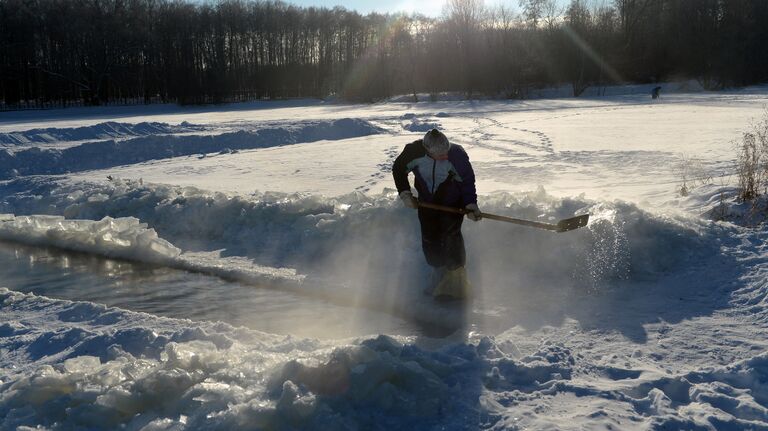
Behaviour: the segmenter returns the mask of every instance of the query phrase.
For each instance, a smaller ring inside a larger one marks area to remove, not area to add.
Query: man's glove
[[[466,216],[471,220],[475,222],[476,222],[482,219],[482,214],[477,205],[478,204],[469,204],[464,207],[467,211]]]
[[[418,207],[418,202],[411,192],[412,191],[402,191],[404,192],[400,192],[399,196],[405,206],[410,208],[417,209]]]

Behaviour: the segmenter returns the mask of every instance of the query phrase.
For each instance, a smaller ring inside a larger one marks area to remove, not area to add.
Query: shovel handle
[[[465,215],[469,212],[466,209],[441,205],[424,202],[419,202],[419,207],[427,208],[441,211]]]
[[[488,213],[481,212],[481,217],[487,219],[495,220],[514,224],[532,227],[547,230],[558,232],[563,232],[579,228],[587,225],[589,216],[587,215],[579,216],[561,221],[557,224],[546,223],[509,217]],[[464,215],[471,212],[465,209],[424,202],[419,202],[420,207],[447,212]]]

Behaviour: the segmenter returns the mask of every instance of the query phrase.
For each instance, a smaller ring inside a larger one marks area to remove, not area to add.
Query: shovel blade
[[[557,227],[557,232],[564,232],[577,229],[583,227],[587,226],[589,219],[589,214],[586,214],[562,220],[558,222]]]

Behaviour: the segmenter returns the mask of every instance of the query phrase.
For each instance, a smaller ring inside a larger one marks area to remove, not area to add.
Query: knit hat
[[[446,136],[437,129],[433,129],[426,133],[423,139],[423,144],[427,152],[431,156],[446,156],[450,148],[450,143]]]

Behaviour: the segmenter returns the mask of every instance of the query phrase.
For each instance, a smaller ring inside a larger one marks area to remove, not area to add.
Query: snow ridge
[[[49,216],[41,215],[16,217],[10,214],[0,214],[0,239],[34,245],[53,246],[69,250],[93,253],[109,257],[161,263],[178,257],[181,251],[170,243],[158,237],[154,229],[148,228],[146,224],[133,217],[114,219],[110,217],[105,217],[99,221],[83,220],[66,220],[61,216]]]
[[[488,339],[480,345],[452,344],[431,353],[392,337],[380,336],[332,349],[315,341],[278,337],[220,324],[203,324],[159,318],[83,302],[61,301],[0,289],[0,308],[12,323],[0,325],[0,351],[7,352],[12,346],[12,355],[0,359],[0,367],[7,376],[0,384],[0,414],[3,428],[40,425],[52,429],[126,426],[130,429],[169,429],[234,429],[325,429],[336,427],[359,429],[388,429],[393,426],[426,427],[449,422],[455,430],[476,424],[486,352],[499,353]],[[545,363],[522,366],[531,374],[528,381],[547,376],[560,366]]]
[[[145,184],[130,180],[115,180],[102,183],[92,183],[36,178],[16,180],[0,185],[0,191],[6,198],[0,205],[0,211],[18,214],[51,214],[73,219],[101,220],[105,217],[135,217],[157,230],[160,236],[186,251],[207,251],[226,248],[229,255],[246,256],[258,263],[269,266],[302,268],[307,271],[330,265],[335,269],[345,260],[361,265],[361,255],[370,261],[379,260],[377,266],[415,267],[420,260],[417,223],[411,212],[400,207],[391,194],[369,196],[358,193],[331,199],[313,195],[290,195],[278,193],[256,193],[248,197],[209,192],[192,187]],[[681,260],[708,251],[701,237],[707,231],[706,222],[648,214],[628,202],[598,203],[584,199],[554,198],[541,191],[516,195],[501,193],[484,197],[485,211],[550,222],[578,214],[592,213],[590,228],[557,235],[500,223],[467,224],[469,253],[484,261],[482,249],[507,257],[487,259],[538,276],[557,274],[566,278],[585,277],[597,282],[634,276],[650,277],[676,268]],[[535,253],[529,252],[536,242]],[[393,248],[401,251],[393,256]]]
[[[28,175],[55,174],[105,168],[154,160],[195,154],[218,153],[228,153],[241,150],[271,147],[324,140],[336,140],[382,133],[383,130],[364,120],[347,118],[331,121],[303,122],[295,126],[278,126],[224,133],[216,135],[151,135],[123,140],[110,140],[85,143],[63,149],[43,149],[35,147],[14,152],[6,150],[0,152],[0,179],[5,179]]]
[[[88,126],[69,128],[54,128],[34,129],[16,132],[0,133],[0,146],[14,146],[76,141],[83,141],[128,138],[133,137],[166,134],[197,132],[205,130],[205,126],[189,124],[185,122],[178,125],[173,125],[158,122],[122,123],[111,121]]]

